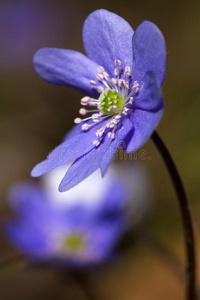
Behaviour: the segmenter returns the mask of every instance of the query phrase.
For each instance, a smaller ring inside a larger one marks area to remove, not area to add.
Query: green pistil
[[[72,253],[76,253],[82,250],[84,246],[84,242],[83,237],[79,234],[71,234],[64,238],[63,243],[64,248],[68,251]]]
[[[125,104],[124,97],[123,99],[122,95],[113,90],[112,90],[108,88],[106,90],[102,92],[99,98],[100,103],[99,103],[98,107],[100,111],[104,114],[119,114],[122,109],[124,108]],[[113,106],[117,107],[113,109],[110,108]]]

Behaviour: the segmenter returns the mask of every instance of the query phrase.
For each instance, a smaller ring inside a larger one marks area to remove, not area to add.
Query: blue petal
[[[9,222],[5,223],[4,228],[5,233],[7,237],[10,241],[13,244],[21,251],[26,255],[31,258],[38,257],[46,254],[46,249],[47,251],[48,247],[47,239],[45,239],[45,231],[42,229],[44,224],[40,224],[41,226],[36,227],[34,226],[35,224],[32,225],[28,220],[24,220],[24,222],[19,223],[21,222],[16,223],[11,221],[12,222]],[[37,219],[40,220],[40,218]]]
[[[131,135],[131,132],[133,132],[133,126],[131,122],[128,118],[125,118],[123,121],[123,125],[120,129],[116,131],[116,136],[115,138],[110,145],[103,157],[100,165],[101,169],[102,176],[104,176],[110,163],[111,163],[112,159],[114,159],[114,156],[120,146],[124,148],[125,147],[124,142],[126,136]]]
[[[28,214],[32,213],[32,209],[36,209],[37,211],[38,206],[40,207],[40,211],[42,210],[41,209],[44,205],[45,201],[47,201],[47,198],[45,194],[39,186],[39,185],[26,181],[28,182],[25,181],[17,183],[9,190],[8,196],[12,207],[17,213],[24,214]],[[31,211],[30,207],[32,207]]]
[[[90,59],[103,66],[110,75],[113,74],[114,68],[114,60],[118,59],[122,61],[122,68],[126,65],[132,66],[133,59],[132,54],[132,39],[134,32],[130,25],[122,18],[119,16],[103,9],[95,11],[88,16],[84,24],[83,31],[83,40],[86,53]]]
[[[130,195],[130,187],[126,180],[123,176],[117,177],[119,174],[117,174],[117,176],[114,174],[113,178],[113,182],[111,182],[104,197],[104,200],[98,208],[97,216],[95,216],[96,220],[100,219],[99,218],[104,220],[108,219],[109,220],[113,220],[117,218],[121,215],[122,216],[125,211],[128,204],[128,200]],[[105,177],[104,181],[105,179],[106,181],[106,175]]]
[[[69,169],[61,182],[59,187],[59,191],[63,192],[68,190],[79,183],[91,174],[99,167],[100,167],[100,163],[102,159],[102,157],[107,150],[111,142],[111,139],[110,139],[106,136],[104,141],[100,144],[98,148],[96,148],[96,147],[89,152],[84,155],[76,160]]]
[[[21,182],[16,184],[10,189],[9,194],[9,198],[11,205],[13,209],[18,215],[21,222],[34,227],[40,228],[40,227],[44,228],[49,221],[49,219],[52,223],[56,215],[55,209],[54,211],[51,206],[47,204],[49,200],[49,198],[45,193],[40,187],[40,186],[31,182]],[[40,220],[38,223],[38,219]]]
[[[47,159],[36,165],[33,169],[31,173],[31,176],[36,177],[38,177],[42,175],[59,166],[64,165],[71,161],[72,161],[81,156],[89,151],[94,147],[93,142],[96,138],[96,131],[99,125],[103,126],[108,121],[106,120],[102,122],[95,125],[89,130],[87,132],[83,132],[83,130],[80,134],[76,134],[72,137],[68,139],[67,139],[57,147],[48,155]]]
[[[106,222],[102,222],[98,224],[91,224],[92,226],[92,233],[90,229],[91,235],[90,246],[91,250],[90,257],[90,261],[87,262],[91,263],[92,260],[94,263],[101,262],[101,263],[109,258],[113,252],[113,251],[120,239],[127,229],[127,223],[126,219],[122,217],[123,218],[116,218],[110,221]]]
[[[109,147],[107,152],[103,155],[102,160],[100,165],[101,171],[102,176],[104,176],[112,160],[113,160],[119,146],[120,146],[117,140],[118,139],[114,139],[111,143]]]
[[[75,88],[89,95],[98,95],[97,91],[93,86],[89,84],[89,80],[93,79],[94,81],[96,78],[98,65],[90,60],[84,55],[78,52],[72,50],[68,50],[53,48],[43,48],[38,50],[34,56],[33,63],[34,68],[38,75],[45,80],[51,83],[61,85],[66,85],[70,87]]]
[[[150,137],[155,129],[161,118],[163,113],[163,109],[158,110],[160,111],[154,112],[150,112],[137,109],[136,109],[132,115],[131,115],[130,119],[132,123],[134,128],[134,132],[132,136],[126,144],[127,144],[125,151],[128,153],[138,150]]]
[[[134,34],[133,39],[133,52],[134,74],[134,80],[141,81],[147,71],[152,71],[156,74],[159,84],[162,84],[165,76],[166,66],[166,50],[165,41],[163,36],[161,32],[157,27],[157,26],[152,23],[148,21],[144,21],[141,25],[139,25]]]
[[[144,110],[152,111],[157,111],[162,108],[163,108],[164,104],[163,102],[161,88],[158,84],[157,79],[154,73],[150,71],[145,74],[144,83],[143,81],[139,90],[139,95],[135,97],[134,98],[134,107],[137,108]]]

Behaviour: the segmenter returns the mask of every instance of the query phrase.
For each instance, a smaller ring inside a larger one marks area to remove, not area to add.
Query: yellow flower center
[[[121,112],[125,105],[125,103],[124,99],[121,94],[120,94],[114,90],[112,90],[109,88],[106,89],[106,90],[102,92],[98,100],[99,100],[98,109],[104,114],[118,114]]]

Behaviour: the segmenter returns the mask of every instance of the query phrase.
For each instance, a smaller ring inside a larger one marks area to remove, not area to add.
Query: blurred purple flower
[[[83,31],[83,42],[88,57],[76,51],[51,48],[42,48],[35,54],[33,62],[35,70],[42,78],[51,83],[69,86],[78,89],[88,95],[81,99],[81,105],[96,106],[93,110],[80,109],[80,114],[84,115],[89,112],[93,113],[91,117],[83,119],[76,118],[74,122],[78,124],[69,134],[63,143],[50,153],[46,160],[37,165],[32,172],[33,177],[40,176],[57,167],[73,160],[75,161],[60,183],[59,190],[66,191],[80,182],[100,167],[103,176],[119,146],[123,143],[123,148],[127,153],[135,151],[145,143],[152,134],[162,115],[164,106],[161,91],[161,85],[165,76],[166,62],[166,53],[164,37],[157,27],[149,21],[145,21],[134,31],[127,22],[116,14],[100,9],[89,15],[84,24]]]
[[[110,258],[116,245],[122,236],[127,230],[130,224],[130,210],[131,212],[131,218],[139,215],[139,213],[147,209],[145,204],[149,198],[148,190],[144,193],[144,188],[146,184],[137,192],[138,188],[135,189],[135,194],[134,201],[131,203],[132,186],[111,168],[111,172],[104,179],[96,172],[86,180],[76,187],[65,193],[59,193],[56,188],[56,184],[63,174],[64,169],[59,169],[49,173],[44,180],[42,187],[36,184],[25,182],[15,185],[12,189],[10,193],[11,206],[14,210],[16,214],[14,221],[8,221],[5,226],[5,232],[10,241],[20,249],[27,257],[31,263],[40,264],[45,264],[53,266],[84,267],[90,265],[101,263]],[[135,172],[131,171],[136,180],[144,183],[143,173],[135,169]],[[91,186],[91,195],[88,191],[88,186]],[[130,173],[127,169],[125,173]]]

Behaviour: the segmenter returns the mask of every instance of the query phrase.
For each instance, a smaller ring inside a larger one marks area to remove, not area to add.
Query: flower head
[[[145,143],[151,135],[158,123],[163,113],[163,101],[161,93],[161,85],[165,75],[166,53],[164,38],[159,30],[153,23],[145,21],[134,31],[125,20],[113,13],[100,9],[89,15],[84,24],[83,31],[83,41],[87,57],[77,51],[49,48],[40,49],[34,56],[34,67],[37,73],[44,79],[52,83],[66,85],[81,90],[85,95],[80,102],[84,107],[79,111],[82,116],[91,115],[83,118],[79,117],[75,119],[76,126],[59,146],[48,156],[46,160],[35,167],[32,172],[32,176],[39,176],[60,165],[64,165],[70,161],[75,160],[68,172],[64,177],[58,190],[63,191],[72,187],[89,175],[99,167],[105,173],[110,162],[122,141],[125,152],[134,152]]]
[[[150,197],[144,197],[143,188],[135,189],[135,198],[131,204],[130,194],[132,193],[132,186],[115,172],[111,171],[104,180],[96,172],[85,181],[70,191],[65,193],[59,193],[56,189],[56,185],[63,174],[63,169],[58,168],[46,176],[42,185],[25,182],[16,185],[11,189],[10,194],[11,205],[16,214],[14,221],[8,221],[5,226],[6,234],[10,241],[18,247],[28,258],[33,263],[69,267],[83,267],[103,262],[112,256],[115,246],[128,228],[130,221],[130,208],[132,207],[132,214],[131,219],[137,215],[147,206],[143,204]],[[143,173],[136,169],[130,172],[137,182],[142,180],[145,186]],[[86,193],[89,184],[93,186],[91,194]]]

